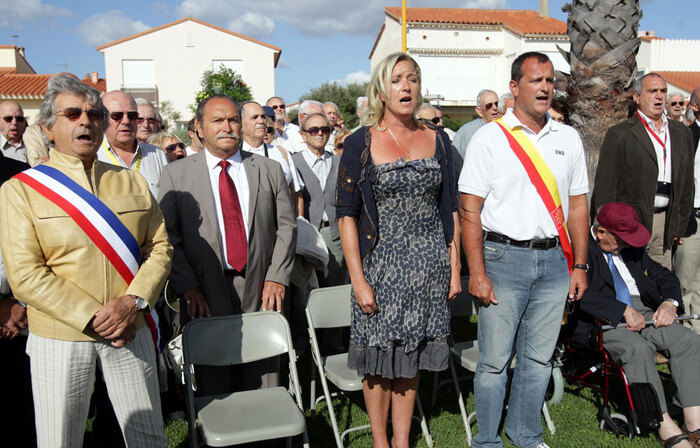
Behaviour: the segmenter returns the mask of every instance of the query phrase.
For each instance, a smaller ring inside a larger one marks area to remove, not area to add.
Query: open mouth
[[[78,140],[84,143],[91,143],[93,140],[91,136],[86,134],[84,134],[77,137]]]
[[[403,104],[407,104],[411,102],[412,101],[412,97],[408,96],[407,96],[400,98],[399,102],[400,101]]]

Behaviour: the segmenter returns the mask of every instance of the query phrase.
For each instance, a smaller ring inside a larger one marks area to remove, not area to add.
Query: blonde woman
[[[346,139],[339,167],[337,197],[337,210],[342,245],[353,289],[353,315],[348,366],[364,376],[363,390],[375,448],[389,448],[386,428],[388,413],[391,407],[394,448],[408,448],[408,438],[419,379],[418,369],[441,371],[448,367],[450,317],[446,302],[460,292],[459,255],[454,236],[459,235],[452,152],[449,140],[444,132],[414,118],[422,102],[420,67],[410,56],[397,52],[384,59],[372,74],[367,91],[369,106],[363,117],[363,127]]]
[[[148,143],[157,147],[164,151],[169,163],[171,163],[176,160],[186,157],[185,145],[184,145],[178,136],[162,130],[161,132],[154,134],[149,138]]]

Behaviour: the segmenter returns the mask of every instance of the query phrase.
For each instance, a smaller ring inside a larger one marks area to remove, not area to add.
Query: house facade
[[[102,45],[96,49],[104,54],[107,90],[122,90],[134,96],[146,98],[159,105],[168,100],[180,115],[177,126],[184,126],[192,116],[191,108],[196,94],[201,88],[202,75],[207,70],[215,70],[222,66],[230,68],[242,76],[243,80],[250,88],[255,101],[262,102],[274,94],[274,69],[278,63],[281,52],[279,48],[252,38],[215,26],[194,18],[184,18],[174,22]]]

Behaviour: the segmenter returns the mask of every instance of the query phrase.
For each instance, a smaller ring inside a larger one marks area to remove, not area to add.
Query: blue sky
[[[95,48],[99,45],[188,16],[193,16],[222,27],[263,40],[282,49],[281,61],[276,70],[276,92],[290,104],[312,88],[332,80],[368,80],[369,64],[368,56],[384,18],[384,6],[401,6],[401,0],[361,0],[357,2],[325,0],[277,0],[273,2],[261,2],[257,0],[123,0],[119,2],[104,2],[80,0],[23,0],[0,2],[0,44],[15,44],[25,47],[28,61],[38,73],[51,73],[68,70],[80,76],[94,70],[104,77],[104,58]],[[675,39],[700,39],[700,28],[697,23],[698,0],[642,0],[643,17],[639,29],[656,31],[657,36]],[[540,0],[408,0],[408,6],[528,9],[538,10]],[[568,0],[549,0],[549,15],[564,21],[567,17],[560,9]]]

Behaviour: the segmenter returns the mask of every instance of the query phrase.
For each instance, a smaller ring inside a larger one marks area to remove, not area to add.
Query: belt
[[[671,194],[672,187],[672,183],[662,182],[657,182],[657,186],[656,193],[665,196],[670,196]]]
[[[319,229],[323,229],[323,228],[331,226],[329,221],[322,221],[320,224],[320,225]]]
[[[232,270],[228,269],[224,269],[224,274],[226,275],[245,278],[246,272],[246,268],[244,267],[242,271]]]
[[[509,245],[516,247],[521,247],[538,250],[547,250],[559,246],[559,238],[556,237],[544,239],[520,240],[514,240],[500,234],[492,232],[486,232],[485,240],[488,241]]]
[[[668,206],[664,207],[656,207],[654,208],[654,212],[655,214],[662,213],[666,212],[668,210]]]

